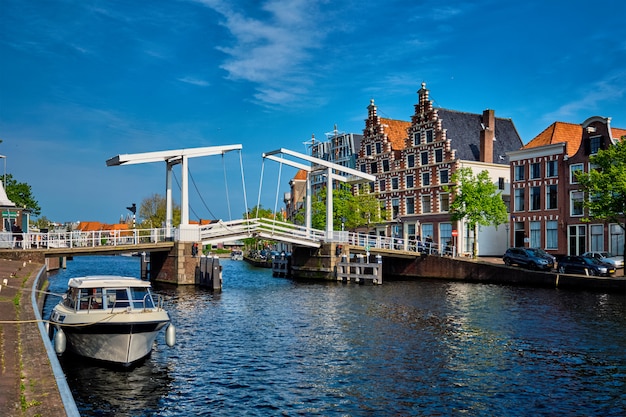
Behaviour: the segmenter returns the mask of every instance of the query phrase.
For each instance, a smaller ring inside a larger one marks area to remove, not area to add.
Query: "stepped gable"
[[[480,133],[482,129],[483,117],[481,114],[475,114],[439,108],[436,110],[438,117],[441,121],[442,128],[446,130],[446,138],[451,141],[451,148],[456,150],[456,157],[461,160],[472,161],[481,161],[480,152]],[[499,118],[495,117],[495,140],[493,140],[493,163],[507,165],[509,162],[506,153],[510,151],[518,150],[522,148],[523,144],[519,135],[511,119]]]
[[[571,156],[575,154],[581,146],[583,129],[581,125],[577,124],[561,122],[554,122],[522,148],[524,149],[528,149],[551,144],[562,143],[566,143],[566,150],[568,155]]]

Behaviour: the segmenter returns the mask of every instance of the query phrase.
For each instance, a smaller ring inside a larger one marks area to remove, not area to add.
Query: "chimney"
[[[480,135],[480,162],[493,163],[493,143],[495,139],[495,121],[494,110],[483,110]]]

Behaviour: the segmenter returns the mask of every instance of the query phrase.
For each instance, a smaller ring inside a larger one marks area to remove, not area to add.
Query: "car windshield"
[[[582,257],[583,261],[588,264],[600,265],[604,264],[602,262],[595,258]]]
[[[537,248],[529,248],[528,251],[531,254],[537,256],[543,257],[548,255],[546,252],[541,249]]]

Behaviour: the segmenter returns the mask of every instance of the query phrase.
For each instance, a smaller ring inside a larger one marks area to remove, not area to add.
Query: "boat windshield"
[[[131,296],[133,304],[133,308],[154,308],[154,304],[151,293],[148,288],[144,287],[131,287]]]

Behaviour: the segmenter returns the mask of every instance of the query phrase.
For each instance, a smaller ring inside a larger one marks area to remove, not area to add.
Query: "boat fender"
[[[166,333],[166,342],[169,347],[171,347],[175,345],[176,341],[176,337],[175,326],[171,323],[167,326]]]
[[[44,324],[44,326],[46,333],[48,337],[48,339],[52,339],[51,329],[50,324],[47,320]]]
[[[62,329],[58,329],[54,337],[54,342],[55,352],[59,355],[61,355],[66,349],[66,342],[67,344],[66,336],[63,330]]]

